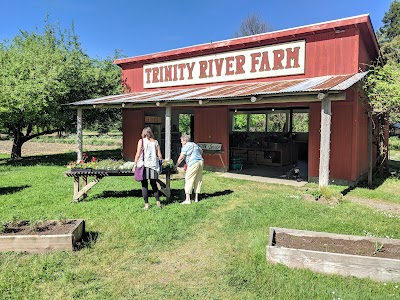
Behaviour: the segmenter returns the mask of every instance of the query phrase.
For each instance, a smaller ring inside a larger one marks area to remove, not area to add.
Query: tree
[[[385,62],[393,62],[400,63],[400,3],[398,0],[394,0],[391,4],[388,12],[386,12],[382,21],[384,25],[378,30],[377,35],[381,48],[382,55]]]
[[[390,116],[390,122],[395,123],[400,122],[399,114],[400,110],[400,1],[394,0],[391,4],[388,12],[386,12],[382,21],[384,25],[378,30],[377,34],[382,54],[381,60],[383,64],[379,61],[370,67],[370,74],[366,77],[364,88],[369,99],[369,102],[372,107],[375,114],[380,115]]]
[[[57,26],[52,25],[46,20],[43,32],[36,31],[32,32],[22,31],[10,41],[0,42],[0,128],[5,128],[13,136],[12,159],[20,158],[22,145],[27,141],[38,136],[64,130],[75,126],[74,114],[63,104],[110,94],[121,93],[120,69],[112,64],[112,60],[108,58],[104,61],[94,60],[84,53],[73,28],[63,31]]]
[[[267,32],[273,30],[273,28],[268,25],[264,22],[262,22],[257,14],[251,14],[253,15],[248,15],[242,22],[238,31],[235,32],[234,37],[241,37],[258,34]]]
[[[380,169],[386,161],[388,151],[384,137],[387,123],[396,123],[400,121],[400,56],[399,52],[400,48],[400,2],[394,0],[391,4],[388,12],[386,12],[382,21],[384,25],[377,32],[378,41],[380,45],[382,55],[375,64],[370,67],[370,72],[364,82],[364,90],[368,98],[368,102],[372,109],[372,120],[376,120],[377,135],[375,137],[375,143],[377,147],[377,165]],[[368,182],[370,186],[372,182],[372,179],[369,175]]]

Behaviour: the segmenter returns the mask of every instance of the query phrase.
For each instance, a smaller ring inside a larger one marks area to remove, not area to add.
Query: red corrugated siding
[[[334,31],[339,28],[341,29],[345,29],[357,27],[362,29],[366,38],[371,40],[371,50],[377,50],[378,46],[374,34],[370,19],[368,15],[360,16],[305,26],[283,30],[257,35],[240,38],[197,45],[156,53],[135,57],[116,60],[115,63],[121,65],[131,63],[136,63],[146,61],[159,61],[172,60],[185,57],[190,57],[192,53],[199,55],[225,51],[235,49],[247,47],[247,48],[259,46],[266,41],[270,43],[280,43],[288,40],[292,37],[296,37],[298,39],[301,37],[312,34],[317,34],[321,32]]]
[[[346,102],[332,102],[331,148],[330,171],[330,177],[334,179],[351,180],[356,180],[351,178],[352,162],[352,150],[355,145],[353,143],[353,109],[352,103]]]
[[[364,39],[360,38],[359,41],[359,48],[358,61],[359,69],[362,70],[366,70],[367,68],[372,62],[375,58],[371,52],[367,47],[365,44],[365,43]]]
[[[182,58],[223,52],[243,48],[287,42],[294,40],[306,39],[306,74],[291,76],[249,80],[249,82],[304,78],[328,75],[349,74],[358,72],[361,66],[362,70],[377,54],[376,40],[371,39],[373,33],[368,16],[357,19],[362,24],[354,25],[356,20],[342,21],[328,25],[310,27],[306,29],[287,31],[285,36],[278,32],[271,35],[265,35],[264,39],[260,36],[243,39],[244,45],[236,40],[231,40],[215,44],[216,49],[209,49],[207,45],[203,45],[168,51],[164,53],[119,61],[123,68],[123,77],[133,93],[143,91],[142,63],[151,63]],[[368,164],[366,142],[367,144],[367,120],[364,108],[358,102],[358,94],[350,88],[347,92],[347,101],[332,103],[332,122],[331,145],[330,177],[335,179],[354,180],[367,171]],[[223,165],[218,155],[205,155],[205,163],[210,166],[220,168],[228,168],[229,160],[228,152],[229,146],[229,114],[228,107],[204,108],[194,108],[195,116],[195,142],[206,142],[223,143]],[[321,103],[309,103],[310,113],[309,118],[309,151],[308,155],[309,165],[309,177],[318,177],[319,162]],[[137,140],[131,136],[138,138],[143,127],[144,117],[143,111],[123,110],[123,125],[124,137],[130,137],[124,140],[124,158],[132,157],[135,153]],[[196,85],[196,87],[216,85],[221,83]],[[233,84],[238,82],[228,82]]]
[[[319,177],[319,160],[320,138],[320,127],[321,117],[320,113],[321,109],[321,103],[311,103],[309,106],[309,133],[308,156],[308,177]]]
[[[144,91],[143,86],[143,75],[142,71],[143,71],[142,65],[138,66],[131,67],[125,66],[122,71],[122,79],[127,82],[126,83],[131,93],[132,92],[139,92]]]
[[[223,162],[223,164],[218,154],[204,154],[205,165],[218,168],[223,168],[228,171],[229,163],[228,155],[229,143],[229,111],[227,107],[217,107],[215,108],[196,108],[194,111],[195,116],[194,125],[194,130],[195,134],[194,139],[195,142],[218,143],[222,143],[222,149],[223,153],[221,154]]]
[[[298,40],[304,38],[306,39],[306,69],[304,75],[284,76],[269,78],[263,78],[244,81],[233,81],[225,83],[232,84],[240,82],[257,82],[264,81],[269,82],[279,80],[305,78],[328,75],[349,74],[353,74],[358,72],[358,31],[353,28],[348,28],[343,32],[337,33],[330,31],[307,36],[302,38],[296,37],[286,41]],[[124,65],[123,72],[123,79],[127,79],[126,83],[130,88],[132,92],[138,92],[153,89],[143,89],[143,73],[142,75],[143,63],[136,64]],[[222,83],[210,83],[212,84],[190,85],[184,87],[196,87],[216,85],[220,85]],[[193,53],[193,56],[200,55],[197,53]]]
[[[126,160],[133,161],[136,153],[137,142],[141,138],[141,134],[144,127],[144,111],[131,109],[122,109],[122,121],[123,143],[123,158]]]
[[[358,131],[358,137],[356,141],[357,145],[356,144],[357,150],[356,156],[355,158],[357,162],[358,167],[357,171],[354,175],[355,178],[357,178],[364,174],[368,172],[368,134],[367,130],[368,126],[368,117],[367,113],[366,108],[358,103],[354,104],[358,106],[358,123],[355,127]]]
[[[356,180],[351,176],[352,166],[352,150],[354,146],[352,142],[353,129],[352,102],[332,102],[331,136],[330,167],[330,178],[346,180]],[[320,139],[321,103],[310,103],[309,138],[309,152],[308,156],[309,162],[309,177],[319,177],[319,159]]]

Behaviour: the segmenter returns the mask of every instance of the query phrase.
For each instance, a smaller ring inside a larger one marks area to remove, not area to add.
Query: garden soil
[[[2,232],[0,232],[0,236],[3,235],[9,236],[12,235],[53,235],[68,234],[72,232],[77,223],[77,220],[67,220],[63,222],[61,221],[46,221],[34,223],[30,223],[27,221],[10,222],[5,225]]]
[[[351,240],[337,239],[325,237],[318,237],[300,236],[284,233],[280,233],[275,236],[275,246],[282,247],[315,251],[334,253],[339,253],[352,255],[356,255],[376,257],[396,259],[400,259],[400,245],[387,243],[383,244],[376,244],[375,242],[367,240],[356,240],[358,241]]]

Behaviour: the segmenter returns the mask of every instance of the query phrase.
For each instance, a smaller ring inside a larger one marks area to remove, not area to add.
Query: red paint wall
[[[296,37],[286,38],[279,40],[266,40],[252,46],[259,47],[263,45],[275,44],[304,39],[306,40],[306,67],[304,75],[299,75],[256,79],[241,81],[240,82],[252,82],[284,80],[290,79],[314,77],[319,76],[356,73],[359,71],[358,54],[359,41],[358,37],[359,31],[355,28],[348,28],[343,32],[337,33],[333,30],[316,34],[312,33],[301,37]],[[143,61],[137,63],[129,64],[123,66],[123,78],[132,92],[149,91],[153,89],[143,89]],[[222,83],[212,83],[210,84],[184,86],[184,88],[217,85]],[[161,57],[151,62],[153,63],[168,60],[168,58]],[[239,82],[224,82],[223,84],[230,84]],[[181,86],[169,89],[183,88]],[[199,55],[195,52],[192,56]],[[230,52],[235,49],[229,49]],[[200,55],[207,55],[205,53]]]
[[[210,54],[306,39],[306,65],[305,74],[300,75],[248,80],[247,82],[258,81],[272,81],[314,77],[319,76],[356,73],[377,56],[377,46],[368,16],[362,16],[358,18],[337,21],[332,23],[299,28],[286,31],[245,38],[240,42],[236,39],[216,43],[214,48],[202,45],[168,51],[164,53],[152,54],[136,59],[121,60],[123,78],[132,92],[144,91],[142,69],[145,64]],[[367,137],[365,108],[359,103],[357,90],[352,88],[346,91],[347,101],[332,102],[331,154],[330,167],[330,178],[354,181],[367,171],[368,166],[366,142]],[[207,107],[203,108],[194,108],[195,118],[195,142],[201,142],[222,143],[223,163],[217,155],[205,155],[205,164],[212,167],[228,169],[229,165],[229,107]],[[309,177],[318,177],[319,162],[321,103],[302,103],[303,107],[309,105],[309,143],[308,147]],[[124,152],[124,158],[133,158],[137,140],[144,125],[144,111],[123,110]],[[195,85],[196,87],[218,85],[222,83]],[[226,82],[222,84],[233,84],[238,82]],[[183,87],[171,87],[174,89]],[[193,86],[184,86],[188,88]]]
[[[203,157],[206,165],[212,167],[221,168],[227,171],[229,166],[229,159],[228,155],[229,145],[229,109],[226,107],[216,107],[212,108],[196,108],[194,111],[194,134],[195,132],[194,140],[195,142],[216,143],[222,143],[222,149],[223,153],[221,155],[223,163],[219,155],[213,154],[204,154]]]
[[[141,138],[141,134],[144,127],[144,110],[126,109],[122,109],[122,121],[123,143],[123,158],[126,160],[133,161],[136,153],[137,142]]]
[[[309,106],[309,128],[308,161],[308,177],[319,177],[319,159],[320,137],[320,133],[321,111],[321,103],[311,103]]]

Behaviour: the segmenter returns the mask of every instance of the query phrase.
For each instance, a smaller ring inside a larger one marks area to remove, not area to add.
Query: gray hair
[[[190,142],[191,139],[189,135],[185,133],[183,135],[182,133],[181,140],[185,140],[186,142]]]
[[[146,138],[153,138],[154,140],[154,135],[150,127],[145,127],[142,132],[142,138],[148,137]]]

